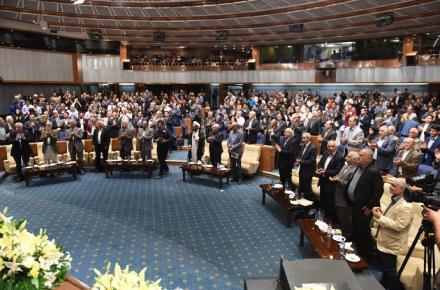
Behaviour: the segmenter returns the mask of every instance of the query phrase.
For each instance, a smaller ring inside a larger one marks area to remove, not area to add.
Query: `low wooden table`
[[[290,228],[292,221],[293,213],[300,210],[307,210],[313,208],[313,205],[306,207],[302,205],[295,205],[291,204],[289,196],[285,194],[283,188],[273,188],[271,184],[261,184],[260,186],[262,190],[262,204],[265,205],[266,194],[270,196],[274,200],[283,208],[287,210],[286,223],[286,227]]]
[[[196,164],[192,164],[186,163],[188,164],[183,164],[180,168],[182,169],[183,177],[183,181],[186,181],[186,172],[190,173],[191,176],[195,176],[204,174],[212,176],[219,178],[219,184],[220,188],[223,188],[223,178],[226,178],[227,184],[229,184],[229,178],[231,173],[230,169],[226,168],[222,170],[215,167],[207,167],[206,165]]]
[[[145,171],[151,170],[154,165],[154,160],[148,160],[145,162],[142,161],[142,159],[124,160],[126,159],[108,159],[105,163],[105,169],[106,177],[109,178],[111,174],[112,176],[113,174],[113,169],[114,169],[118,168],[122,170],[125,169],[136,169],[147,170]]]
[[[47,165],[35,166],[28,166],[23,169],[23,177],[26,182],[26,186],[30,186],[30,181],[32,178],[32,176],[41,175],[54,174],[58,173],[67,172],[72,174],[75,181],[77,179],[76,174],[77,174],[78,166],[76,161],[71,161],[64,163],[59,163]]]
[[[321,232],[321,230],[315,224],[315,220],[311,219],[299,219],[298,223],[300,227],[300,246],[304,246],[304,236],[306,236],[309,241],[312,245],[320,257],[320,258],[329,259],[332,255],[334,259],[342,259],[339,253],[339,243],[335,241],[330,237],[327,237],[326,233]],[[350,268],[354,271],[359,272],[369,267],[367,263],[361,256],[361,261],[354,263],[347,261]]]

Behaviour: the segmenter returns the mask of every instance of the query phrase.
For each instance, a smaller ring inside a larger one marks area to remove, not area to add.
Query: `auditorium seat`
[[[35,143],[31,143],[31,149],[34,145],[32,144],[36,144],[36,151],[35,153],[34,151],[35,156],[33,158],[33,164],[36,165],[41,165],[45,163],[44,159],[44,155],[42,150],[43,144],[43,142],[39,142]]]
[[[5,161],[4,159],[4,164],[5,172],[9,174],[15,174],[16,172],[16,164],[14,159],[11,155],[11,151],[12,145],[6,145],[6,151],[7,153]]]
[[[109,151],[108,155],[108,159],[118,159],[120,152],[119,153],[120,147],[120,140],[116,138],[111,138],[110,143]]]
[[[226,167],[230,167],[229,153],[228,151],[227,140],[223,140],[222,143],[222,147],[223,151],[221,155],[221,164],[225,166]]]
[[[244,174],[251,175],[255,174],[257,172],[260,162],[259,163],[261,152],[261,145],[249,144],[245,144],[244,147],[243,155],[241,161],[242,168]]]
[[[131,152],[131,158],[133,159],[137,159],[141,158],[140,147],[140,143],[139,145],[138,140],[137,138],[133,138],[132,142],[133,144],[133,150]]]

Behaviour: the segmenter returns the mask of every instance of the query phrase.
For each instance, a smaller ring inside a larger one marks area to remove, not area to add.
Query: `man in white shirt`
[[[360,151],[363,144],[364,132],[360,128],[356,126],[357,124],[357,117],[354,117],[354,116],[349,118],[348,126],[344,131],[343,135],[341,139],[341,143],[345,145],[348,152],[356,151],[356,152]]]

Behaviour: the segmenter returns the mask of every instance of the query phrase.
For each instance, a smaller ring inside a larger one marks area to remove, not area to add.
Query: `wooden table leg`
[[[289,210],[287,212],[287,216],[286,227],[290,228],[292,223],[292,215],[293,211]]]
[[[106,178],[109,178],[109,169],[107,164],[106,163],[105,168]]]
[[[186,173],[185,169],[182,168],[183,177],[183,181],[186,181]]]
[[[299,246],[303,247],[304,245],[304,233],[302,229],[300,231],[300,237]]]
[[[224,188],[223,187],[223,179],[220,175],[220,189]]]
[[[264,190],[262,192],[262,203],[264,206],[265,202],[266,194]]]
[[[30,177],[28,176],[25,177],[26,185],[28,188],[30,184],[30,179],[29,181]]]

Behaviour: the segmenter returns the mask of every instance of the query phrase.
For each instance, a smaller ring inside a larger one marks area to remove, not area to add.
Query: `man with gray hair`
[[[231,130],[229,133],[228,142],[227,140],[228,149],[230,160],[230,165],[233,181],[238,181],[236,182],[241,183],[242,179],[241,157],[243,153],[244,133],[238,129],[238,125],[235,121],[231,125]]]
[[[316,162],[317,150],[315,146],[311,142],[311,137],[310,133],[302,133],[302,144],[298,155],[295,162],[299,167],[299,193],[304,195],[305,199],[314,200],[311,186],[312,178],[315,172],[316,168]]]
[[[221,155],[223,151],[222,147],[223,135],[222,131],[220,129],[220,125],[216,124],[212,124],[212,130],[209,134],[209,137],[207,138],[208,144],[209,142],[210,160],[212,165],[216,166],[221,163]]]
[[[349,240],[351,240],[352,232],[352,213],[351,202],[348,198],[346,193],[348,183],[357,169],[358,168],[359,156],[358,152],[353,151],[348,153],[345,159],[346,163],[339,172],[336,176],[328,178],[330,180],[335,182],[335,208],[336,214],[340,223],[342,232],[345,237]]]
[[[282,184],[288,187],[291,189],[294,189],[294,186],[292,182],[292,170],[294,166],[296,144],[293,135],[293,128],[286,128],[284,132],[284,141],[279,145],[275,142],[275,148],[279,155],[279,170],[280,180]]]
[[[118,137],[121,143],[120,146],[120,157],[123,159],[130,159],[131,157],[131,150],[133,150],[133,144],[132,140],[133,136],[132,130],[129,125],[129,121],[126,119],[122,119],[121,124],[121,128],[119,131]]]
[[[371,261],[373,254],[374,242],[370,232],[371,212],[374,206],[378,206],[381,197],[383,193],[383,180],[381,174],[374,165],[373,158],[373,153],[369,148],[365,148],[359,151],[359,166],[348,183],[347,190],[348,203],[352,206],[352,214],[353,220],[352,224],[353,228],[352,238],[355,243],[360,255],[368,261]]]
[[[83,163],[83,157],[84,145],[82,141],[83,131],[81,128],[77,127],[77,123],[74,119],[70,119],[69,122],[69,126],[70,128],[66,131],[68,142],[69,140],[68,147],[70,155],[72,161],[77,161],[78,166],[80,174],[84,174]]]
[[[93,133],[92,140],[95,150],[95,171],[99,172],[103,170],[103,166],[101,163],[101,154],[104,164],[108,158],[108,154],[110,142],[110,134],[108,129],[104,125],[103,120],[98,120],[96,123],[96,127]]]
[[[389,136],[388,126],[382,126],[379,130],[379,137],[377,140],[371,141],[370,146],[373,151],[374,149],[373,158],[375,161],[375,167],[379,170],[384,173],[388,173],[392,169],[393,165],[393,157],[395,153],[396,143]]]

